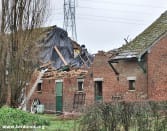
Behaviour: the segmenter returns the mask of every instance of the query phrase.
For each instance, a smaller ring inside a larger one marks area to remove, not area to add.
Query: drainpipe
[[[146,69],[148,70],[148,57],[147,55],[146,66],[147,66],[145,69],[143,66],[141,62],[141,58],[143,54],[139,56],[138,59],[138,65],[141,67],[143,71],[147,76],[147,100],[149,97],[148,92],[149,94],[148,87],[149,89],[148,85],[148,71],[146,71]],[[147,74],[146,74],[146,73],[147,73]]]
[[[149,99],[149,93],[148,95],[149,91],[148,79],[149,81],[148,76],[148,54],[147,57],[147,99]]]
[[[139,66],[140,66],[144,73],[146,73],[146,69],[143,65],[141,59],[141,54],[138,58],[138,61],[137,62]]]
[[[146,69],[143,67],[142,63],[138,61],[139,62],[137,62],[139,66],[140,66],[144,73],[146,73]]]

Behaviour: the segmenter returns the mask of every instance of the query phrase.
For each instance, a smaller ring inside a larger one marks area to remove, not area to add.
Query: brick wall
[[[71,77],[69,78],[64,78],[63,87],[63,107],[64,111],[72,111],[73,109],[74,94],[77,89],[77,78],[75,77]]]
[[[167,35],[165,36],[163,36],[151,49],[149,54],[148,55],[148,76],[149,98],[155,100],[167,100]]]
[[[50,110],[56,111],[55,110],[55,98],[56,100],[55,95],[55,79],[43,79],[42,85],[42,89],[41,92],[39,92],[35,90],[35,91],[31,97],[28,103],[28,110],[30,110],[31,103],[32,103],[35,98],[36,100],[36,98],[40,100],[41,104],[44,104],[45,106],[45,110],[51,111]]]
[[[142,69],[139,65],[137,61],[137,59],[132,59],[130,60],[120,60],[118,64],[115,67],[119,73],[119,87],[122,94],[124,100],[132,101],[133,100],[142,100],[147,98],[147,75]],[[135,82],[135,90],[129,90],[129,82],[128,78],[130,77],[134,77],[136,79]]]
[[[96,78],[103,78],[103,92],[102,90],[103,96],[103,101],[105,102],[109,102],[115,99],[122,99],[130,101],[136,100],[140,100],[147,99],[147,74],[143,72],[142,68],[138,65],[137,60],[125,61],[122,60],[118,62],[120,63],[114,65],[115,69],[119,72],[119,76],[115,74],[115,73],[110,66],[108,62],[108,56],[103,52],[99,52],[99,53],[95,55],[95,58],[92,67],[89,69],[88,74],[86,78],[86,83],[87,83],[85,88],[86,94],[86,104],[88,105],[94,103],[95,99],[95,94],[94,83],[93,79]],[[135,91],[130,91],[129,88],[129,82],[127,79],[127,77],[133,77],[131,76],[136,77],[136,81],[135,85],[136,87]]]
[[[36,91],[33,94],[30,99],[28,103],[28,110],[30,110],[30,108],[32,101],[36,98],[38,98],[40,100],[41,104],[44,104],[45,108],[46,111],[51,112],[55,112],[56,110],[56,99],[55,94],[56,84],[55,79],[43,79],[42,86],[42,90],[40,92]],[[65,77],[61,79],[63,82],[63,111],[71,111],[73,110],[73,106],[74,94],[76,92],[77,88],[77,76],[73,77]],[[34,79],[33,81],[35,82],[35,78],[32,79]]]
[[[87,106],[88,105],[94,103],[95,99],[94,78],[102,78],[103,80],[102,85],[102,89],[103,101],[108,102],[110,102],[112,99],[112,95],[114,95],[116,90],[117,90],[118,85],[117,78],[114,72],[110,66],[108,62],[108,58],[106,54],[103,52],[99,52],[99,53],[95,55],[94,61],[91,68],[89,69],[88,74],[86,77],[85,82],[86,101]]]
[[[147,66],[147,73],[144,73],[142,69],[138,64],[137,59],[133,60],[120,60],[118,64],[114,64],[115,69],[119,72],[119,76],[115,74],[115,73],[108,63],[109,58],[106,53],[100,52],[95,55],[94,61],[92,65],[88,70],[87,76],[83,77],[84,81],[84,91],[86,94],[86,106],[95,103],[95,98],[94,79],[98,78],[102,79],[103,83],[102,92],[104,102],[108,102],[112,101],[114,97],[121,96],[125,100],[132,101],[149,99],[158,100],[167,100],[167,42],[167,37],[163,37],[151,48],[150,53],[146,54]],[[45,105],[45,109],[56,111],[55,105],[56,106],[55,88],[56,84],[55,83],[55,79],[43,79],[42,88],[42,92],[37,92],[35,91],[30,100],[28,104],[30,108],[32,100],[36,98],[40,99],[41,103]],[[63,77],[63,111],[72,111],[73,107],[74,95],[77,89],[77,76],[73,77]],[[126,79],[129,77],[136,77],[135,84],[135,90],[130,92],[129,87],[129,81]],[[35,77],[33,77],[31,84],[35,81]]]

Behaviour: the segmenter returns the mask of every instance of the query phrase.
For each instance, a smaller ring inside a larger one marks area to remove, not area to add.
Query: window
[[[97,81],[95,82],[96,94],[98,96],[102,96],[102,81]]]
[[[102,81],[95,81],[95,101],[98,102],[102,101],[102,96],[103,98],[102,94],[103,96],[102,89]]]
[[[83,82],[78,82],[78,91],[83,91]]]
[[[129,90],[135,90],[135,80],[129,80]]]
[[[83,91],[84,88],[83,85],[84,80],[83,79],[79,79],[77,80],[78,86],[77,84],[78,90],[79,91]]]
[[[42,83],[38,83],[37,86],[36,91],[41,91],[42,89]]]
[[[130,77],[127,77],[128,82],[129,80],[129,89],[130,91],[134,91],[136,87],[135,88],[136,84],[135,86],[136,76],[129,76]]]

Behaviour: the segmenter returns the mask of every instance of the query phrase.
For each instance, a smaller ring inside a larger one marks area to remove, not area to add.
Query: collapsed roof
[[[69,38],[67,32],[64,30],[56,26],[52,26],[52,27],[47,30],[49,31],[46,31],[46,35],[39,44],[40,48],[41,48],[39,56],[40,57],[40,61],[43,63],[51,62],[52,66],[58,69],[65,65],[65,62],[71,66],[80,68],[81,67],[84,65],[88,67],[90,66],[93,60],[93,56],[91,54],[90,55],[85,47],[86,46],[78,46],[78,44]],[[74,49],[75,49],[78,48],[79,52],[77,56],[75,58],[74,53]],[[65,61],[64,63],[62,59],[63,57],[64,61]],[[60,57],[61,54],[62,58]],[[56,51],[55,49],[56,47]]]
[[[42,77],[42,79],[60,79],[74,77],[81,78],[85,77],[85,75],[89,72],[87,70],[81,69],[76,69],[78,70],[74,69],[73,69],[69,71],[61,71],[55,70],[51,67],[48,66],[47,70]]]

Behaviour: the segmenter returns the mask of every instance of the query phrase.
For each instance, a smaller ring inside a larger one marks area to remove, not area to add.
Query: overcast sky
[[[88,49],[91,53],[95,53],[99,50],[107,51],[121,46],[125,43],[123,38],[128,38],[128,40],[132,40],[134,38],[146,28],[162,14],[167,8],[167,0],[76,0],[76,22],[77,36],[77,40],[79,44],[85,44]],[[56,25],[63,28],[63,4],[64,0],[50,0],[51,4],[50,5],[50,12],[48,21],[45,25]]]

